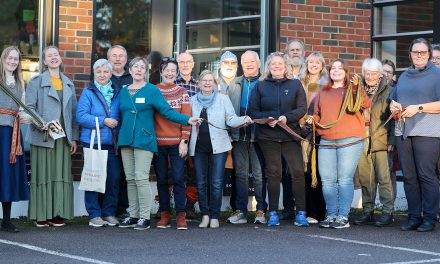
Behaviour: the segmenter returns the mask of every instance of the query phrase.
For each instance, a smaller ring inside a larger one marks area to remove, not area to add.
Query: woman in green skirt
[[[47,136],[47,125],[43,127],[34,124],[29,130],[26,139],[31,145],[31,176],[30,187],[29,218],[35,221],[36,227],[57,226],[65,226],[64,220],[73,218],[73,184],[71,170],[71,155],[75,153],[77,147],[76,142],[79,138],[78,127],[75,118],[77,100],[74,85],[65,75],[60,72],[60,68],[62,61],[58,48],[54,46],[47,46],[43,52],[43,61],[48,70],[29,81],[26,92],[26,104],[46,122],[58,120],[67,136],[55,140]]]

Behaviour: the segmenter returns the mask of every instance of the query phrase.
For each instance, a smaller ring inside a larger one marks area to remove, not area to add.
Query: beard
[[[298,57],[292,57],[290,61],[292,66],[296,67],[301,66],[304,62],[304,60],[302,58]]]
[[[226,78],[230,79],[236,76],[237,71],[235,70],[236,71],[232,70],[225,70],[221,69],[221,71],[220,71],[222,76]]]

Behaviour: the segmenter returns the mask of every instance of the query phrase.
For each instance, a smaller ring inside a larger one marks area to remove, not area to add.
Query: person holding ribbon
[[[320,90],[315,101],[313,117],[318,133],[321,137],[318,153],[318,167],[322,182],[322,187],[327,209],[327,218],[320,222],[320,227],[327,228],[347,228],[350,226],[348,218],[354,193],[353,177],[364,146],[365,130],[365,122],[360,110],[367,108],[371,105],[371,101],[367,95],[364,89],[358,89],[361,83],[361,79],[358,75],[354,75],[350,84],[349,77],[349,72],[347,66],[343,60],[337,59],[331,63],[329,72],[330,80],[325,88]]]
[[[400,77],[396,87],[392,94],[390,108],[391,112],[401,112],[401,118],[395,127],[396,145],[404,179],[404,188],[408,206],[408,222],[401,226],[402,231],[416,230],[420,232],[426,232],[434,230],[439,207],[439,192],[438,177],[436,172],[440,149],[440,70],[430,60],[432,56],[432,47],[426,39],[420,38],[414,40],[409,47],[409,56],[411,65]]]
[[[35,221],[36,227],[46,227],[50,225],[58,227],[65,225],[64,219],[73,219],[73,180],[71,170],[71,155],[75,154],[77,149],[76,143],[79,139],[79,131],[75,116],[77,102],[75,88],[71,80],[66,77],[61,71],[62,60],[59,50],[56,46],[47,46],[43,51],[43,63],[48,69],[29,81],[26,91],[26,105],[46,123],[42,126],[35,123],[28,131],[26,140],[31,144],[31,174],[30,187],[29,218]],[[58,121],[67,136],[56,139],[48,136],[48,129],[52,129],[46,122]]]
[[[21,77],[20,51],[15,47],[10,46],[4,49],[0,58],[0,82],[1,86],[0,93],[0,137],[1,139],[0,144],[0,200],[2,204],[3,214],[3,219],[1,225],[1,230],[9,232],[18,232],[18,230],[12,223],[10,219],[12,202],[25,200],[29,200],[29,193],[25,157],[22,149],[23,141],[21,137],[20,124],[20,120],[23,115],[20,111],[20,107],[15,101],[11,99],[7,92],[9,92],[17,98],[22,99],[24,94],[24,83]],[[7,88],[7,91],[2,90]]]
[[[216,85],[216,81],[212,72],[208,70],[204,70],[199,77],[199,91],[195,96],[191,97],[191,109],[193,117],[203,118],[204,122],[198,127],[193,126],[190,140],[189,153],[193,157],[198,189],[200,210],[202,215],[202,220],[199,226],[201,228],[218,228],[222,198],[223,178],[226,160],[228,151],[232,149],[231,142],[227,131],[227,127],[236,127],[253,122],[251,118],[247,116],[237,116],[230,100],[228,96],[220,93],[214,89]]]
[[[292,68],[287,66],[287,58],[285,54],[280,52],[274,52],[268,56],[263,73],[250,96],[249,103],[249,110],[250,116],[254,119],[263,119],[274,118],[267,124],[259,124],[257,128],[258,142],[264,155],[269,201],[269,219],[267,223],[270,226],[275,226],[281,224],[277,210],[278,210],[280,191],[280,185],[282,174],[282,157],[286,161],[292,180],[292,191],[294,195],[296,203],[296,213],[294,224],[298,226],[309,226],[306,213],[305,190],[305,178],[303,166],[303,160],[300,142],[287,133],[282,126],[292,130],[298,134],[300,133],[299,120],[307,113],[307,103],[306,94],[302,85],[298,79],[293,79]]]

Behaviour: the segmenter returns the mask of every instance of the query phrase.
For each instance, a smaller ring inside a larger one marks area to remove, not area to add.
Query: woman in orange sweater
[[[185,185],[184,182],[184,170],[185,160],[188,150],[188,142],[191,126],[183,126],[164,118],[160,113],[156,112],[154,117],[155,119],[155,130],[157,138],[158,150],[158,154],[156,157],[155,170],[157,178],[157,185],[159,197],[160,214],[161,218],[157,224],[157,228],[166,228],[170,227],[170,195],[168,185],[168,165],[170,161],[171,166],[173,187],[176,215],[177,229],[183,230],[187,230],[186,215]],[[157,86],[166,100],[173,109],[180,113],[191,116],[191,110],[188,93],[186,89],[175,84],[178,66],[176,60],[172,58],[163,57],[160,65],[161,81]]]
[[[365,137],[365,122],[360,111],[348,112],[346,109],[341,118],[335,125],[328,128],[318,128],[318,132],[321,137],[320,144],[336,144],[341,145],[355,142],[353,145],[336,148],[330,148],[320,147],[318,151],[319,158],[318,163],[319,172],[322,180],[323,192],[327,208],[327,216],[325,220],[320,223],[320,227],[343,228],[349,227],[348,217],[354,192],[353,177],[360,157],[365,144],[361,139]],[[343,60],[338,59],[332,62],[330,66],[330,80],[328,84],[324,89],[320,90],[315,102],[314,117],[315,121],[325,125],[337,120],[349,85],[349,73],[346,65]],[[357,100],[362,100],[361,108],[367,108],[372,103],[362,88],[363,96]],[[357,85],[354,85],[353,92],[353,99],[357,91]],[[358,76],[354,76],[351,81],[357,84]]]

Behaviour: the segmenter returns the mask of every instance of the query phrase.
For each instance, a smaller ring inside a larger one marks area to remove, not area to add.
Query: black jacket
[[[114,75],[112,75],[111,79],[112,83],[116,84],[117,86],[121,88],[125,85],[129,85],[133,83],[133,80],[131,75],[128,70],[125,70],[124,74],[121,76],[117,77]]]
[[[300,128],[298,122],[307,112],[307,101],[305,92],[300,81],[295,79],[296,80],[286,79],[287,78],[277,80],[271,78],[258,82],[251,95],[249,102],[249,114],[251,118],[256,119],[272,117],[276,119],[283,115],[287,118],[287,125],[293,130],[298,133],[300,133]],[[268,125],[258,125],[257,138],[260,139],[280,142],[293,140],[294,138],[288,134],[279,126],[272,128]]]

